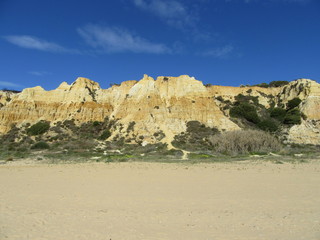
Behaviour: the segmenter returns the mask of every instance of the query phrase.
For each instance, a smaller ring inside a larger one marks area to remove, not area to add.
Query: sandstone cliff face
[[[320,84],[314,81],[306,79],[300,79],[292,82],[283,88],[278,96],[278,102],[286,104],[290,100],[298,96],[302,101],[299,107],[302,112],[306,117],[300,125],[296,125],[284,131],[287,136],[287,143],[310,144],[320,144]]]
[[[8,104],[17,93],[16,93],[9,91],[0,91],[0,108]]]
[[[72,119],[78,124],[90,121],[102,121],[107,117],[118,121],[119,126],[111,137],[125,134],[125,130],[131,122],[135,122],[134,130],[128,138],[143,136],[146,142],[152,143],[157,141],[153,134],[157,132],[164,132],[165,138],[161,140],[170,144],[174,136],[186,130],[186,122],[194,120],[198,121],[209,127],[215,127],[223,131],[238,130],[239,126],[230,120],[228,110],[222,109],[225,101],[235,102],[235,96],[240,94],[253,96],[258,98],[259,103],[268,108],[273,104],[285,104],[294,97],[298,97],[303,100],[299,107],[308,118],[301,124],[287,130],[288,137],[287,142],[300,142],[316,144],[320,142],[318,130],[320,117],[319,109],[320,105],[320,85],[313,81],[305,79],[294,81],[283,87],[276,88],[205,86],[199,81],[186,75],[178,77],[159,77],[155,80],[146,75],[139,81],[127,81],[107,89],[101,89],[98,83],[85,78],[79,78],[70,85],[64,82],[56,90],[46,91],[40,87],[28,88],[17,94],[13,94],[8,98],[5,92],[0,92],[0,133],[4,133],[10,130],[12,124],[22,125],[26,123],[34,123],[40,120],[46,120],[52,123]],[[301,138],[301,131],[306,131],[311,135],[310,139]]]
[[[300,107],[301,111],[306,115],[308,119],[313,120],[320,120],[320,84],[314,81],[305,79],[300,79],[295,81],[294,81],[289,84],[282,89],[280,93],[278,98],[280,102],[286,103],[293,98],[298,97],[302,100]]]

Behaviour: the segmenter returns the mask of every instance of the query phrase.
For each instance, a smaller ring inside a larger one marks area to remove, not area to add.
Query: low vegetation
[[[125,126],[115,120],[111,120],[107,118],[102,121],[96,121],[77,124],[74,119],[52,123],[45,121],[40,121],[32,125],[28,124],[21,126],[13,126],[8,133],[0,137],[0,158],[5,159],[23,158],[29,155],[43,153],[46,158],[54,159],[58,158],[79,160],[92,159],[105,162],[118,162],[142,160],[151,161],[170,161],[179,160],[186,156],[193,161],[211,161],[224,158],[224,156],[234,156],[254,154],[265,154],[273,152],[288,154],[291,148],[282,145],[275,136],[283,126],[301,123],[301,119],[306,117],[299,110],[300,98],[294,98],[285,105],[274,107],[274,104],[269,110],[259,103],[257,96],[250,96],[252,91],[247,91],[248,95],[239,94],[235,97],[235,101],[225,100],[220,96],[215,98],[226,111],[226,116],[229,112],[232,119],[244,129],[243,131],[221,132],[217,129],[209,127],[197,121],[190,121],[186,123],[186,131],[175,136],[172,142],[173,149],[169,150],[167,144],[160,142],[166,135],[160,130],[150,136],[159,143],[153,144],[145,144],[146,136],[136,134],[135,131],[138,126],[134,121]],[[284,83],[270,83],[269,86],[276,87]],[[295,151],[299,151],[297,146]]]
[[[294,98],[288,101],[287,108],[287,109],[291,110],[289,109],[293,109],[297,107],[298,107],[301,102],[301,101],[302,100],[297,97]]]
[[[245,102],[241,102],[237,104],[230,109],[230,116],[232,117],[239,118],[243,118],[249,122],[251,122],[255,124],[258,124],[260,121],[260,119],[257,113],[257,111],[256,107],[252,104]]]
[[[50,123],[46,121],[39,121],[39,122],[33,125],[27,129],[27,133],[30,135],[34,136],[35,135],[40,135],[48,131],[50,127]]]
[[[99,140],[104,140],[108,139],[111,135],[111,134],[110,130],[106,129],[108,130],[104,130],[101,135],[100,134]]]
[[[280,126],[279,122],[273,119],[268,118],[263,120],[262,120],[256,125],[262,130],[268,132],[275,132],[279,130],[279,126]]]
[[[195,151],[198,150],[206,150],[210,149],[210,146],[209,137],[219,132],[218,129],[208,127],[198,121],[191,121],[187,122],[187,131],[175,136],[174,140],[172,143],[173,146],[180,149]]]
[[[240,124],[244,127],[256,129],[260,129],[264,131],[271,132],[275,132],[279,130],[282,125],[289,125],[300,124],[302,118],[307,118],[300,111],[298,107],[302,100],[298,98],[294,98],[288,102],[286,108],[278,107],[271,107],[270,109],[266,109],[263,105],[259,104],[257,97],[249,96],[245,96],[240,94],[235,97],[235,102],[231,105],[229,113],[230,117],[240,120]]]
[[[214,151],[219,153],[236,155],[240,154],[251,153],[259,153],[278,152],[281,148],[281,144],[279,140],[275,137],[268,133],[262,131],[256,130],[241,130],[239,131],[234,131],[226,132],[219,134],[211,136],[209,140],[211,144]]]
[[[291,109],[287,111],[283,121],[284,124],[300,124],[301,122],[301,113],[299,109],[295,108]]]
[[[286,115],[286,110],[282,108],[277,107],[270,110],[270,117],[271,117],[279,121],[279,122],[283,122],[284,119]]]
[[[41,142],[38,142],[31,146],[31,149],[48,149],[50,148],[49,144],[45,143],[47,142],[39,141]]]
[[[264,87],[262,88],[277,87],[281,87],[286,85],[290,82],[286,81],[274,81],[270,82],[269,84],[267,83],[263,83],[254,85],[252,86]]]

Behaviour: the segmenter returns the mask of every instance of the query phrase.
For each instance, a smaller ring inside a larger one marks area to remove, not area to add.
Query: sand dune
[[[197,240],[203,239],[218,240],[254,240],[271,240],[275,239],[288,240],[320,240],[320,162],[312,161],[308,163],[298,164],[288,163],[282,164],[251,162],[242,163],[190,164],[140,163],[115,163],[105,164],[101,163],[58,165],[0,165],[0,239],[21,240],[102,240],[148,239]]]

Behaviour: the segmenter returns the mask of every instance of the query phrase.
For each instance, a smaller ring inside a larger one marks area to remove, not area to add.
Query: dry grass
[[[281,149],[281,144],[279,140],[270,134],[262,131],[254,130],[241,130],[239,131],[232,131],[219,134],[211,136],[209,139],[214,149],[214,151],[225,154],[232,154],[257,153],[276,152]]]

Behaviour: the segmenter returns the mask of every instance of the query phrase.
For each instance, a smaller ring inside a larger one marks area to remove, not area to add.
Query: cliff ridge
[[[257,86],[237,87],[229,87],[213,85],[206,85],[192,77],[185,75],[174,77],[160,76],[155,79],[145,74],[142,79],[138,81],[134,80],[126,81],[103,90],[98,83],[86,78],[79,77],[71,85],[63,81],[55,90],[47,91],[40,86],[25,89],[20,93],[11,93],[0,91],[0,134],[6,134],[13,126],[21,127],[41,121],[48,121],[52,127],[57,123],[72,120],[77,125],[84,123],[97,121],[102,122],[108,119],[115,122],[108,140],[122,138],[129,143],[144,142],[143,144],[161,142],[170,145],[176,136],[187,131],[187,122],[198,122],[209,128],[216,129],[220,132],[238,130],[245,128],[254,128],[262,122],[269,121],[269,112],[275,108],[282,108],[289,113],[294,111],[286,107],[291,100],[298,98],[301,102],[295,108],[302,116],[299,123],[285,125],[280,121],[281,129],[276,133],[281,135],[284,141],[288,143],[301,143],[320,144],[320,138],[319,132],[320,126],[320,83],[307,79],[298,79],[283,86],[266,88]],[[256,109],[259,120],[257,122],[233,113],[242,107],[250,106]],[[278,119],[270,119],[275,123]]]

